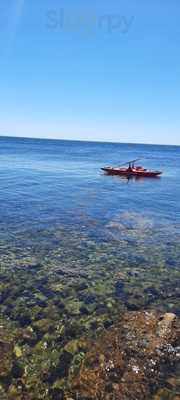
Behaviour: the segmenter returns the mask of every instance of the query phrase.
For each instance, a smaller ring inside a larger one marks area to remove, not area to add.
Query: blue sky
[[[179,0],[152,0],[148,2],[141,0],[109,0],[85,2],[81,0],[65,0],[30,0],[4,0],[0,6],[0,116],[0,135],[108,141],[174,144],[180,145],[180,18],[180,7]]]

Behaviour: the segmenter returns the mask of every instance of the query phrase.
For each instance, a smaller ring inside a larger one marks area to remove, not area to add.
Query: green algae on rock
[[[0,319],[0,380],[4,378],[8,378],[10,375],[13,367],[14,357],[14,353],[13,355],[14,349],[14,345],[17,335],[18,335],[15,326],[8,321],[3,319]]]

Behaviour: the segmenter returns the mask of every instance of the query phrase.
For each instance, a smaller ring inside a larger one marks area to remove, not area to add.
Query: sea
[[[56,383],[55,369],[59,359],[59,354],[68,343],[83,337],[96,338],[108,327],[119,321],[121,314],[128,311],[155,310],[159,312],[172,312],[180,315],[179,291],[180,273],[179,265],[180,255],[180,146],[109,143],[0,137],[0,314],[1,329],[4,329],[3,337],[14,343],[16,356],[20,358],[21,364],[16,370],[9,368],[8,377],[1,382],[1,398],[5,399],[10,387],[18,388],[22,370],[26,372],[26,385],[33,398],[52,398],[47,396],[48,390]],[[139,164],[149,168],[161,170],[163,174],[158,178],[127,179],[119,176],[109,176],[100,169],[106,165],[120,165],[132,159],[140,159]],[[62,388],[69,386],[67,368],[64,369]],[[51,379],[42,379],[45,364]],[[123,280],[123,285],[116,284],[119,275]],[[22,331],[26,333],[27,341],[22,342]],[[8,360],[11,366],[11,355],[9,346]]]

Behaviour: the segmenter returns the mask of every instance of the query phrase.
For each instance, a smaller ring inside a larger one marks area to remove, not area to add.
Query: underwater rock
[[[36,330],[42,334],[43,334],[52,330],[53,328],[53,321],[45,318],[43,319],[41,319],[35,322],[34,321],[33,328]]]
[[[50,396],[50,399],[55,400],[64,400],[64,394],[63,390],[56,388],[52,389],[51,388],[49,392]]]
[[[12,343],[6,342],[8,341],[2,340],[0,338],[0,377],[5,377],[9,375],[11,371],[13,364],[13,347]]]
[[[80,311],[81,307],[83,304],[84,303],[80,302],[77,300],[76,300],[73,299],[68,302],[67,301],[66,308],[67,313],[71,315],[71,316],[75,316],[80,315]]]
[[[173,395],[171,391],[165,388],[159,390],[158,391],[154,397],[153,396],[153,400],[180,400],[180,396]]]
[[[161,386],[161,382],[167,378],[169,372],[178,363],[178,351],[177,344],[180,337],[180,320],[173,314],[168,314],[160,315],[154,312],[126,312],[120,323],[111,328],[97,339],[96,343],[92,344],[92,348],[86,355],[82,363],[78,376],[74,378],[73,385],[74,395],[78,396],[84,400],[102,400],[106,399],[117,400],[149,400],[152,396]]]
[[[176,315],[172,313],[166,313],[163,317],[163,319],[158,323],[158,327],[157,332],[158,336],[163,337],[161,338],[168,336],[170,334],[172,327],[172,326],[174,319],[175,321]]]
[[[84,329],[84,327],[80,321],[75,321],[70,319],[69,322],[65,328],[64,336],[69,340],[73,339],[77,339],[75,338],[82,336]]]
[[[9,387],[7,394],[8,395],[7,399],[10,400],[31,400],[30,395],[29,397],[27,393],[25,394],[24,392],[22,395],[22,388],[19,384],[18,387],[16,385],[12,384]]]
[[[179,378],[175,377],[171,377],[167,380],[166,385],[169,389],[176,390],[177,387],[178,390],[180,394],[180,375]]]
[[[20,311],[19,312],[19,313],[17,317],[19,323],[21,327],[23,327],[27,326],[31,324],[31,316],[30,312],[22,310]]]
[[[14,348],[14,353],[17,358],[23,357],[22,356],[22,349],[20,348],[21,347],[16,344]]]
[[[130,299],[126,302],[127,309],[130,311],[136,311],[140,310],[142,306],[141,304],[137,304],[137,300],[132,298]]]
[[[64,350],[61,354],[59,358],[59,361],[57,366],[53,368],[49,372],[44,378],[45,381],[51,384],[55,382],[60,379],[60,380],[67,377],[68,375],[69,370],[71,362],[73,358],[72,354],[71,354]]]
[[[73,340],[69,342],[68,342],[64,348],[65,350],[66,351],[71,354],[73,355],[78,352],[79,347],[78,344],[78,340]]]
[[[115,294],[116,296],[122,298],[123,300],[124,296],[124,287],[125,285],[123,281],[119,280],[118,280],[115,285]]]
[[[2,385],[0,383],[0,399],[3,400],[10,400],[6,398],[8,397],[7,396],[4,389]]]
[[[67,343],[64,348],[64,350],[68,353],[72,354],[73,355],[79,352],[84,351],[88,348],[89,343],[88,340],[82,339],[75,339],[77,340],[72,340]]]
[[[29,326],[27,327],[22,330],[20,338],[21,338],[23,344],[25,343],[30,345],[31,346],[35,345],[38,340],[37,336],[32,327],[33,326]]]
[[[13,365],[13,357],[14,341],[13,332],[11,333],[6,327],[6,323],[0,320],[0,378],[8,377],[11,372]]]
[[[53,292],[58,293],[62,294],[61,293],[63,292],[64,288],[63,284],[61,283],[56,282],[56,283],[51,284],[50,288]]]
[[[10,291],[10,289],[9,285],[4,283],[0,283],[0,304],[1,304],[6,300],[9,295]]]
[[[21,363],[16,360],[16,361],[13,362],[12,370],[11,371],[12,377],[16,379],[21,378],[24,372],[24,369],[22,363]]]

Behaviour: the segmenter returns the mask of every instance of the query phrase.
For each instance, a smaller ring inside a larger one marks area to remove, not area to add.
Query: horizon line
[[[134,145],[138,145],[157,146],[165,146],[165,147],[169,146],[176,147],[180,147],[180,144],[153,143],[137,142],[123,142],[125,141],[120,142],[107,140],[108,141],[98,140],[79,139],[75,139],[55,138],[39,137],[27,136],[23,136],[5,135],[1,135],[0,133],[0,138],[7,138],[22,139],[45,140],[60,141],[79,142],[97,143],[102,144],[100,143],[107,144],[119,144]]]

